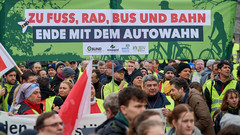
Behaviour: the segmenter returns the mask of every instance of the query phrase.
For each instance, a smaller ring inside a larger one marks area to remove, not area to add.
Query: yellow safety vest
[[[213,81],[213,85],[212,86],[212,81],[209,82],[207,86],[207,87],[209,91],[210,96],[212,101],[211,108],[211,116],[213,116],[214,112],[218,109],[219,109],[222,103],[223,98],[227,90],[232,89],[236,89],[237,82],[236,80],[232,80],[224,89],[220,95],[218,93],[214,86],[215,85],[215,81]]]
[[[237,69],[239,66],[238,62],[237,64],[235,64],[233,65],[233,69],[232,74],[235,80],[238,80],[237,75],[238,69]]]
[[[113,93],[113,89],[112,82],[113,84],[112,80],[110,83],[108,83],[105,85],[103,90],[104,98],[106,98],[109,94]],[[120,85],[118,85],[114,82],[114,93],[118,93],[120,90]],[[123,87],[123,88],[128,87],[128,83],[126,81]]]
[[[171,104],[169,105],[165,105],[166,108],[172,111],[173,110],[175,105],[175,101],[170,97],[172,96],[166,96],[166,97]],[[172,126],[167,122],[166,123],[166,131],[168,131]]]
[[[36,110],[32,109],[32,110],[35,114],[39,114]]]
[[[237,52],[239,49],[239,45],[240,44],[234,43],[232,50],[233,62],[236,63],[237,63]]]
[[[81,68],[77,68],[79,69],[79,74],[78,79],[79,79],[83,72]],[[77,80],[76,79],[76,81],[77,81]]]
[[[160,92],[163,93],[164,93],[164,82],[162,81],[160,81],[159,85],[161,85],[161,87]]]
[[[154,76],[158,79],[157,80],[159,79],[157,73],[155,72],[154,71],[153,76]]]
[[[175,105],[175,101],[170,97],[172,96],[166,96],[166,97],[170,103],[169,105],[165,105],[166,108],[172,111],[173,110]]]
[[[56,96],[52,96],[54,97],[45,98],[47,99],[41,101],[42,105],[43,103],[44,108],[43,112],[48,112],[52,111],[52,108],[54,100]]]
[[[7,89],[7,93],[8,92],[4,98],[4,111],[7,112],[9,111],[11,105],[8,105],[8,100],[9,94],[11,90],[14,86],[15,85],[11,85],[6,83],[3,85],[5,85]],[[0,89],[2,89],[2,86],[0,86]],[[0,95],[0,99],[2,100],[1,97]],[[17,83],[19,84],[18,81]]]
[[[104,101],[101,99],[96,98],[96,101],[99,108],[102,114],[103,112],[104,114],[105,110],[103,104]]]
[[[204,84],[202,87],[203,91],[204,94],[206,88],[207,88],[208,83],[212,81],[212,79],[208,79]]]

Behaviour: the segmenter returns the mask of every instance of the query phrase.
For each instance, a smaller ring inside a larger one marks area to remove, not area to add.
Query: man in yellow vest
[[[128,83],[124,80],[124,76],[126,69],[121,65],[116,65],[118,66],[114,67],[114,82],[110,81],[112,82],[106,84],[104,87],[103,91],[104,95],[104,98],[106,98],[109,94],[114,92],[117,93],[124,88],[128,86]],[[113,82],[114,84],[114,91],[113,88]]]
[[[239,49],[239,44],[238,43],[234,43],[235,41],[235,37],[233,37],[233,42],[232,55],[233,60],[232,61],[233,63],[237,63],[237,52]]]
[[[13,97],[13,93],[16,88],[18,85],[19,84],[16,79],[17,73],[15,68],[10,69],[7,73],[5,73],[3,82],[2,82],[4,87],[6,88],[4,89],[3,90],[1,85],[0,88],[1,90],[0,95],[0,99],[2,103],[2,98],[4,97],[4,103],[1,104],[5,105],[3,106],[4,110],[4,111],[8,112],[11,105],[11,103],[8,103],[8,99],[11,91],[12,91],[12,95]]]
[[[239,83],[235,80],[233,80],[233,78],[231,74],[230,65],[228,62],[224,61],[222,62],[221,62],[217,65],[219,74],[217,75],[213,81],[209,81],[206,85],[206,87],[204,91],[204,95],[205,95],[208,106],[211,112],[211,115],[213,115],[216,110],[220,108],[225,92],[229,89],[235,89],[238,91],[240,91],[240,87]]]

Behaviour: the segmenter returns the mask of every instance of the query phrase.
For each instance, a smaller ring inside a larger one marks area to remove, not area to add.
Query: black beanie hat
[[[175,69],[171,66],[165,66],[164,69],[164,74],[168,71],[173,71],[171,72],[175,73]]]
[[[186,68],[189,68],[191,71],[190,65],[185,63],[180,63],[177,68],[177,77],[179,77],[179,75],[178,74],[183,70]]]
[[[134,70],[131,75],[131,81],[132,83],[134,79],[138,76],[142,76],[143,78],[143,75],[140,70]]]
[[[65,68],[65,64],[62,62],[58,62],[56,65],[55,71],[56,69],[57,71],[57,69],[60,65],[64,65]]]

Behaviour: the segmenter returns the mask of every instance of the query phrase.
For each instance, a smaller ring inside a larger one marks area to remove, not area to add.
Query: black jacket
[[[226,111],[222,112],[222,111],[218,114],[214,123],[214,125],[215,133],[218,134],[218,133],[221,129],[220,124],[220,122],[222,118],[225,113],[229,113],[235,115],[240,115],[240,108],[234,108],[236,109],[230,108]]]
[[[41,100],[43,100],[51,96],[52,98],[52,96],[56,96],[56,93],[49,88],[47,87],[41,87],[40,85],[41,95]]]
[[[63,80],[56,75],[55,76],[51,82],[50,84],[52,89],[54,90],[57,95],[59,92],[59,90],[60,84]]]
[[[162,93],[158,91],[158,93],[156,95],[152,96],[148,96],[148,101],[146,105],[147,110],[148,109],[161,108],[165,107],[165,105],[167,105],[171,104],[167,99],[165,95]]]

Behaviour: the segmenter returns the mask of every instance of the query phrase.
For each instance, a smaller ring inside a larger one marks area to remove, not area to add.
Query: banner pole
[[[5,76],[2,76],[1,79],[1,88],[4,88],[4,82],[3,84],[4,78],[3,77]],[[2,108],[3,106],[2,110],[4,111],[4,99],[5,93],[2,97]]]
[[[113,92],[114,94],[114,63],[115,57],[113,60],[113,54],[112,56],[112,82]]]
[[[15,69],[16,67],[17,71],[20,75],[21,77],[23,74],[23,73],[20,68],[16,65],[15,64]]]

